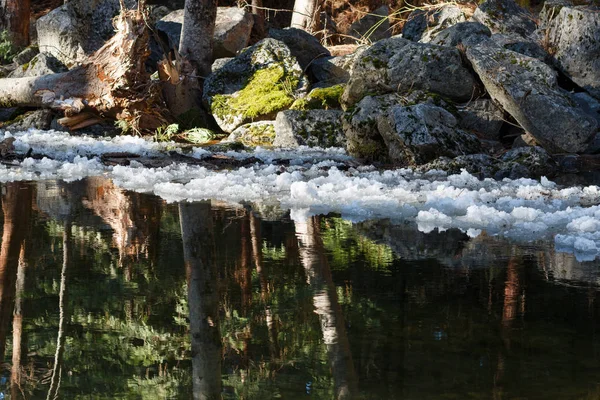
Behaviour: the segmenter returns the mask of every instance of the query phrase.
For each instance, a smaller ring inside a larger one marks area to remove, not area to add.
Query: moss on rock
[[[340,100],[343,93],[345,85],[339,84],[325,88],[318,88],[314,89],[304,98],[296,100],[291,106],[290,109],[300,110],[323,109],[340,108]]]

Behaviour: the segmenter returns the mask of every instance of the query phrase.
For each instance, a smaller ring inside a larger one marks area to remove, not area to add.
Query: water
[[[411,221],[373,220],[353,224],[332,213],[294,222],[285,211],[259,204],[234,205],[216,202],[166,204],[159,197],[124,191],[101,177],[70,183],[43,181],[32,184],[17,182],[2,184],[3,231],[0,266],[0,389],[5,399],[183,399],[198,398],[257,399],[351,398],[368,399],[600,399],[600,297],[600,260],[579,263],[573,255],[555,252],[552,241],[542,240],[525,245],[483,234],[473,239],[456,229],[423,233]]]

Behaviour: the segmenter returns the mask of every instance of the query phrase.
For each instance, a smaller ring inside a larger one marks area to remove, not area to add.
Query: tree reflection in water
[[[203,203],[172,205],[152,196],[127,192],[100,178],[71,183],[3,184],[0,265],[0,341],[4,364],[0,365],[0,392],[13,399],[82,399],[297,398],[432,399],[493,398],[566,399],[599,398],[600,361],[598,350],[600,261],[579,263],[571,256],[555,252],[547,243],[520,246],[485,234],[473,239],[458,230],[425,234],[407,223],[368,221],[354,224],[335,216],[312,217],[304,221],[290,221],[289,216],[259,204],[250,206]]]

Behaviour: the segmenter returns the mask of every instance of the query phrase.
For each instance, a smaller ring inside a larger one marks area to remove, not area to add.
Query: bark
[[[159,65],[159,73],[164,85],[164,95],[169,108],[175,115],[180,115],[192,109],[201,109],[201,100],[202,79],[211,73],[213,46],[213,39],[217,9],[217,0],[186,0],[179,50],[175,60],[163,60]]]
[[[0,360],[4,357],[7,331],[12,318],[16,289],[17,273],[21,247],[25,238],[29,224],[31,212],[32,190],[30,185],[20,182],[5,184],[6,193],[2,199],[2,207],[4,214],[4,220],[2,242],[0,253]]]
[[[334,382],[335,399],[350,399],[355,398],[358,392],[358,379],[354,367],[349,342],[341,309],[337,299],[337,295],[326,256],[324,247],[319,235],[318,218],[314,217],[304,223],[300,222],[295,223],[301,261],[304,267],[310,288],[313,293],[313,303],[321,324],[323,339],[327,349]]]
[[[10,381],[11,393],[11,398],[18,399],[21,392],[21,368],[22,364],[21,359],[23,352],[22,342],[23,326],[23,294],[25,286],[25,273],[27,266],[25,251],[26,247],[24,243],[21,248],[17,273],[16,288],[16,295],[13,316],[13,339],[11,377]]]
[[[28,46],[30,41],[29,28],[31,7],[30,4],[30,0],[0,0],[0,7],[2,14],[2,29],[5,29],[8,33],[12,44],[18,48],[20,48]]]
[[[213,227],[210,202],[179,204],[179,209],[185,264],[188,286],[188,300],[192,351],[193,389],[193,399],[198,400],[221,399],[221,341],[219,323],[219,312],[218,273],[214,258]]]
[[[60,122],[74,129],[89,125],[90,121],[97,122],[99,116],[113,118],[126,121],[134,132],[153,130],[166,123],[168,113],[162,101],[160,86],[152,82],[145,70],[145,61],[149,55],[148,44],[148,32],[143,11],[123,9],[121,13],[115,20],[116,34],[84,64],[64,73],[31,78],[0,79],[0,101],[6,106],[46,107],[65,111],[66,118]],[[88,112],[83,119],[75,116],[83,111]]]
[[[317,10],[317,4],[318,0],[296,0],[294,4],[294,8],[290,27],[295,28],[306,30],[310,32],[312,29],[315,19],[314,17]]]

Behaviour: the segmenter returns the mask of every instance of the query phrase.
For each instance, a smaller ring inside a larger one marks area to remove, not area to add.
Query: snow
[[[255,157],[265,162],[233,170],[213,171],[200,166],[177,164],[160,168],[146,168],[136,161],[127,166],[106,167],[96,157],[109,152],[127,152],[148,156],[157,155],[166,150],[185,151],[175,143],[159,144],[136,137],[124,136],[112,139],[71,136],[63,132],[30,130],[26,132],[4,133],[5,137],[14,136],[17,150],[24,153],[31,147],[35,154],[46,154],[54,159],[36,160],[29,158],[15,167],[0,166],[0,181],[31,180],[60,180],[71,181],[90,176],[105,176],[124,189],[155,194],[170,202],[212,199],[233,202],[275,202],[290,210],[292,219],[300,221],[311,215],[335,212],[352,221],[382,218],[415,221],[422,232],[458,228],[473,238],[483,233],[503,236],[519,242],[529,242],[537,240],[554,240],[556,250],[573,253],[580,260],[600,259],[600,190],[597,186],[561,187],[546,178],[495,181],[491,179],[481,181],[466,172],[449,176],[439,171],[417,173],[409,169],[379,171],[369,166],[351,167],[345,171],[337,167],[353,161],[342,149],[301,148],[294,151],[257,148],[255,152],[227,152],[228,156],[241,159]],[[192,148],[188,155],[203,158],[212,154],[203,148]],[[278,159],[290,159],[289,166],[273,165],[269,163]]]

